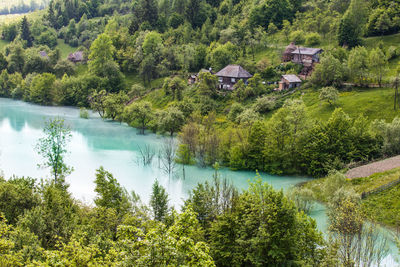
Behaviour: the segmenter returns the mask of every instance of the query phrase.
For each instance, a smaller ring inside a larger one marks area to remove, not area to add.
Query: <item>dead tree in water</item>
[[[151,164],[155,155],[155,152],[149,145],[145,145],[144,148],[138,146],[138,148],[140,155],[138,155],[138,157],[137,162],[144,165],[144,166],[149,165]]]
[[[176,159],[176,144],[173,138],[166,138],[159,153],[161,164],[160,168],[167,174],[169,175],[169,177],[173,174],[176,166],[175,157]]]

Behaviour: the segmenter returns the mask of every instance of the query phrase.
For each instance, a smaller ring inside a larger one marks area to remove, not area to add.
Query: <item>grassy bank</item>
[[[367,219],[394,228],[400,228],[400,184],[380,193],[373,194],[362,200],[362,208]],[[343,186],[345,189],[352,190],[361,195],[362,192],[370,191],[400,178],[400,168],[396,168],[385,172],[377,173],[367,177],[346,180]],[[327,178],[312,180],[303,186],[312,189],[315,197],[318,201],[327,202],[329,197],[324,190],[327,186],[326,182]]]

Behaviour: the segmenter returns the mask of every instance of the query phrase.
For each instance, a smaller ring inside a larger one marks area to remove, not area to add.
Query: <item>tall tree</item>
[[[27,47],[32,47],[33,43],[33,37],[31,33],[30,26],[26,16],[24,16],[21,22],[21,38],[27,42]]]
[[[107,63],[113,62],[113,56],[115,48],[113,46],[111,38],[106,34],[100,34],[97,38],[92,44],[90,48],[89,63],[89,70],[95,74],[101,74],[103,71]]]
[[[38,166],[45,167],[49,167],[56,183],[63,183],[66,175],[70,174],[72,172],[73,168],[66,165],[65,160],[65,156],[67,152],[67,145],[70,141],[72,137],[71,131],[69,127],[65,125],[64,120],[59,118],[58,118],[47,121],[43,130],[45,136],[39,139],[36,147],[37,153],[44,158],[44,163]]]
[[[139,0],[137,4],[134,7],[134,14],[137,20],[139,25],[146,21],[153,27],[155,27],[157,23],[158,19],[158,12],[157,1],[153,0]]]
[[[352,0],[348,9],[344,15],[340,23],[338,33],[338,40],[340,46],[345,46],[351,48],[361,44],[361,36],[362,36],[367,17],[367,11],[366,4],[365,0]]]
[[[156,180],[153,185],[152,188],[152,192],[150,202],[150,206],[152,207],[154,219],[158,221],[164,221],[165,217],[167,216],[168,210],[168,195],[164,187],[159,184],[158,180]]]

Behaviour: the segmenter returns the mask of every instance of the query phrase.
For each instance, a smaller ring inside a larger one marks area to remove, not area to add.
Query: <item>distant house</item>
[[[292,57],[292,62],[304,65],[305,66],[313,66],[314,63],[319,63],[320,59],[320,55],[323,51],[322,49],[318,48],[311,48],[299,47],[292,52],[291,51]]]
[[[46,51],[40,51],[39,54],[41,57],[48,59],[49,57]]]
[[[206,70],[208,69],[201,69],[198,74],[193,74],[189,76],[188,80],[188,84],[190,85],[195,84],[198,80],[200,74],[205,72],[208,73],[213,74],[211,67],[210,69]]]
[[[74,63],[82,62],[84,60],[84,56],[82,51],[76,51],[78,52],[71,53],[69,54],[68,59],[70,61]]]
[[[279,83],[279,90],[285,90],[289,89],[296,88],[300,87],[302,82],[300,78],[297,76],[293,74],[288,74],[286,75],[282,75],[281,81]]]
[[[244,83],[247,84],[247,80],[252,77],[252,75],[239,65],[228,65],[217,73],[215,74],[218,78],[219,84],[219,89],[232,90],[233,90],[233,86],[240,80],[243,80]]]
[[[320,48],[316,48],[298,47],[292,41],[286,48],[283,54],[282,59],[283,62],[291,62],[301,64],[303,68],[300,73],[299,76],[305,79],[312,74],[312,70],[313,71],[316,64],[320,62],[320,54],[324,51]]]

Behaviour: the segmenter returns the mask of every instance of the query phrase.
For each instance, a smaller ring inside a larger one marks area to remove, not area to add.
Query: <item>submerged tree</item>
[[[41,155],[44,159],[44,163],[39,165],[40,167],[47,168],[51,168],[51,172],[54,178],[54,182],[63,182],[65,177],[73,171],[72,167],[66,165],[65,160],[65,156],[68,152],[66,148],[72,137],[71,131],[69,127],[65,125],[64,120],[59,118],[51,119],[52,120],[47,121],[43,130],[45,137],[40,138],[36,146],[36,149],[39,155]]]
[[[176,144],[173,138],[165,138],[164,142],[160,151],[159,152],[159,157],[161,162],[161,166],[160,167],[164,172],[170,176],[174,173],[176,166],[176,160],[175,162],[176,156]]]
[[[329,230],[333,235],[335,240],[339,242],[338,257],[344,266],[379,266],[381,262],[386,256],[388,252],[387,245],[387,237],[379,235],[379,229],[364,222],[361,206],[361,202],[359,196],[350,191],[346,191],[341,189],[336,192],[329,205],[328,218],[330,223]]]

